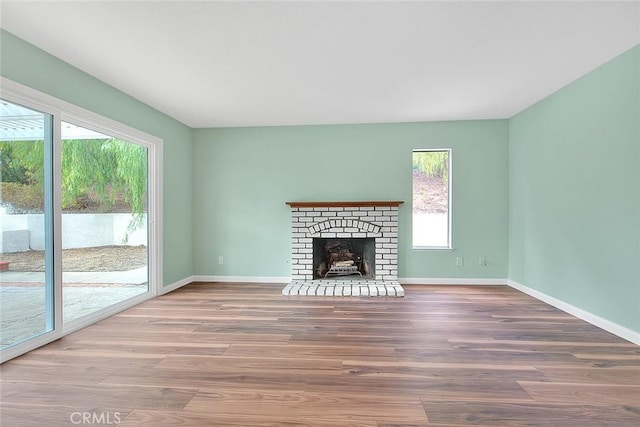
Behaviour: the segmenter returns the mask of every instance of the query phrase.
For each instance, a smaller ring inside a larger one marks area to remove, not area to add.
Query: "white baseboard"
[[[250,276],[219,276],[197,275],[192,277],[192,281],[197,282],[216,282],[239,283],[262,283],[285,284],[289,283],[292,279],[288,277]]]
[[[548,295],[539,291],[512,280],[508,280],[509,286],[544,302],[600,328],[640,346],[640,333],[603,318]]]
[[[413,284],[436,285],[507,285],[507,279],[502,278],[490,279],[466,278],[398,278],[399,284]],[[190,277],[193,282],[217,282],[240,283],[263,283],[286,284],[291,282],[291,277],[247,276],[219,276],[198,275]]]
[[[507,279],[501,278],[488,279],[472,278],[397,278],[401,285],[410,285],[414,284],[419,285],[507,285]]]
[[[158,295],[163,295],[170,292],[175,290],[181,287],[191,283],[194,281],[194,276],[190,276],[186,278],[185,278],[166,286],[162,287],[159,291]]]

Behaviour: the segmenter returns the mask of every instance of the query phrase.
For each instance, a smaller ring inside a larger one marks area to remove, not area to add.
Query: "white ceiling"
[[[1,25],[4,29],[192,127],[208,127],[421,121],[508,118],[640,42],[640,1],[563,1],[543,2],[505,1],[341,2],[319,1],[286,2],[204,1],[44,1],[1,1]]]

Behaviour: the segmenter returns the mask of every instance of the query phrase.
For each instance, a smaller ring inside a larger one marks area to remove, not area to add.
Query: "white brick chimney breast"
[[[291,207],[292,251],[291,255],[292,281],[283,291],[283,295],[354,296],[403,296],[404,292],[398,282],[398,206],[404,202],[392,201],[384,202],[378,201],[370,202],[287,202]],[[349,276],[327,279],[314,279],[313,238],[330,239],[375,238],[375,280],[366,280],[358,276]]]

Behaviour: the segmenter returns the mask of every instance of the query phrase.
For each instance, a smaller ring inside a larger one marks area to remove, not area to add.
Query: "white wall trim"
[[[572,315],[635,344],[640,346],[640,333],[603,318],[548,295],[539,291],[512,280],[508,280],[509,286]]]
[[[484,278],[413,278],[401,277],[397,280],[403,285],[507,285],[507,279],[503,278],[492,278],[488,279]]]
[[[241,283],[262,283],[285,284],[291,283],[291,277],[265,276],[219,276],[197,275],[192,277],[193,282],[218,282]]]
[[[161,287],[158,293],[158,295],[163,295],[189,284],[195,281],[194,276],[190,276],[165,286]]]
[[[507,285],[507,279],[501,278],[488,279],[470,278],[399,278],[400,284],[440,285]],[[189,278],[195,282],[218,282],[241,283],[262,283],[287,284],[291,282],[292,278],[284,276],[225,276],[203,275],[196,275]]]

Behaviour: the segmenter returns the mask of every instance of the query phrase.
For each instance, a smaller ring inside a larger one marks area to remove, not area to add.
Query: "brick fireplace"
[[[292,247],[291,259],[292,273],[292,281],[282,292],[286,295],[357,296],[361,295],[374,296],[403,296],[403,291],[398,282],[398,208],[402,201],[364,201],[362,202],[287,202],[291,209]]]

